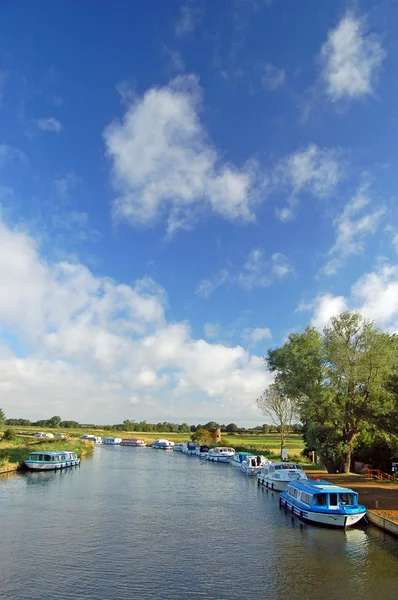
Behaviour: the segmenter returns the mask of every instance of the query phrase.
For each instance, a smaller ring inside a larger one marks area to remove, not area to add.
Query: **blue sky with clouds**
[[[272,380],[261,362],[267,348],[282,344],[290,331],[301,331],[309,322],[321,330],[333,314],[356,308],[384,329],[398,330],[398,247],[396,145],[397,117],[397,6],[393,1],[370,2],[259,0],[114,1],[56,2],[4,1],[0,5],[0,284],[0,383],[3,408],[9,416],[42,417],[58,414],[83,421],[114,422],[127,418],[197,422],[217,420],[255,426],[264,420],[253,402]]]

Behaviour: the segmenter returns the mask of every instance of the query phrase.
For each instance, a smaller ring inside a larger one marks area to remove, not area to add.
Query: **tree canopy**
[[[303,334],[290,334],[288,340],[282,347],[269,351],[266,360],[267,369],[275,373],[275,381],[285,395],[297,400],[301,420],[304,424],[306,444],[315,449],[330,472],[349,472],[354,441],[368,425],[387,427],[398,433],[398,417],[392,418],[391,412],[396,403],[396,395],[393,390],[391,380],[398,366],[398,336],[384,332],[357,313],[346,312],[331,319],[330,327],[325,328],[323,334],[308,326]]]

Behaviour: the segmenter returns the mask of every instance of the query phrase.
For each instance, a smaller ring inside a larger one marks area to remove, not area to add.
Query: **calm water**
[[[93,458],[85,460],[80,468],[51,473],[31,473],[14,475],[0,480],[0,598],[15,600],[71,599],[98,600],[154,599],[173,600],[313,599],[321,597],[330,600],[396,599],[398,595],[398,541],[374,528],[334,531],[301,524],[279,510],[279,495],[257,488],[256,482],[228,465],[207,463],[181,454],[141,448],[99,447]]]

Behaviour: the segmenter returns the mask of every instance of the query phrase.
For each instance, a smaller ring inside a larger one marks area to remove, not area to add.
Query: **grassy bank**
[[[278,434],[253,434],[243,433],[222,434],[222,445],[231,446],[240,451],[248,451],[257,454],[264,454],[275,459],[280,458],[280,439]],[[185,442],[191,439],[191,433],[149,432],[125,431],[117,431],[85,428],[67,429],[56,429],[40,428],[40,431],[55,433],[62,433],[68,435],[71,439],[75,439],[84,434],[91,434],[102,437],[109,436],[115,436],[123,438],[130,438],[139,437],[144,439],[148,445],[157,438],[165,438],[175,442]],[[290,435],[286,446],[288,450],[290,458],[301,459],[301,453],[304,447],[303,441],[301,435]],[[15,427],[16,432],[20,434],[32,435],[39,429],[36,427]]]
[[[74,451],[80,457],[91,455],[94,451],[94,444],[77,439],[59,440],[47,440],[23,438],[18,438],[14,441],[6,441],[0,440],[0,473],[2,473],[16,470],[22,467],[24,459],[26,459],[30,452],[35,451],[50,451],[65,450]]]

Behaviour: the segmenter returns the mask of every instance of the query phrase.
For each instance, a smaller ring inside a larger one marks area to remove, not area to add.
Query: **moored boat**
[[[261,455],[249,456],[241,463],[240,467],[243,472],[248,475],[257,475],[261,470],[263,466],[271,462],[265,457]]]
[[[159,449],[168,450],[172,450],[174,446],[174,442],[170,441],[166,439],[158,439],[151,443],[152,448]]]
[[[173,451],[180,452],[182,452],[183,449],[186,444],[182,442],[177,442],[179,443],[175,443],[173,447]]]
[[[258,484],[270,489],[281,492],[285,490],[287,486],[291,481],[298,480],[307,480],[307,476],[300,465],[296,463],[276,462],[269,462],[268,464],[264,464],[257,475]]]
[[[88,434],[86,434],[79,437],[79,439],[81,439],[91,441],[95,443],[96,444],[102,444],[103,442],[101,437]]]
[[[317,524],[343,528],[354,525],[366,515],[366,508],[358,503],[358,494],[350,489],[335,485],[326,481],[318,480],[297,480],[289,483],[285,491],[280,494],[280,506],[290,510],[295,515],[306,521]]]
[[[219,462],[228,463],[230,458],[235,454],[235,449],[228,447],[216,447],[211,449],[210,449],[207,455],[207,460],[213,462]]]
[[[209,447],[206,445],[201,445],[196,448],[196,456],[197,456],[201,459],[206,459],[209,451]]]
[[[235,454],[230,457],[229,461],[231,465],[237,467],[241,468],[240,467],[243,461],[249,456],[254,456],[252,453],[248,452],[235,452]]]
[[[80,460],[74,452],[68,451],[49,452],[37,451],[35,452],[31,452],[26,460],[24,460],[24,465],[31,470],[56,470],[68,467],[76,466],[80,465]]]
[[[146,443],[143,439],[135,438],[129,439],[125,438],[127,439],[122,439],[120,443],[121,446],[140,447],[146,447]]]
[[[182,448],[182,453],[189,455],[194,455],[196,454],[196,450],[198,446],[197,442],[193,441],[188,441]]]
[[[106,437],[104,438],[103,439],[103,444],[114,445],[120,445],[122,439],[118,437]]]

